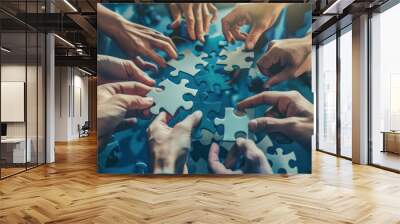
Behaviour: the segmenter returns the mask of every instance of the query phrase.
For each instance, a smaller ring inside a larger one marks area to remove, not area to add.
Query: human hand
[[[229,152],[223,164],[220,161],[218,156],[219,152],[219,148],[218,144],[214,143],[211,146],[208,159],[210,168],[217,174],[233,174],[252,173],[273,174],[272,168],[268,162],[266,157],[262,151],[257,147],[253,141],[247,139],[241,138],[236,139],[236,143]],[[241,155],[243,155],[244,161],[243,166],[237,170],[233,170],[234,167]]]
[[[176,47],[170,38],[155,30],[141,25],[130,22],[119,15],[106,8],[100,4],[98,10],[99,15],[98,19],[104,20],[99,23],[99,29],[115,40],[123,51],[130,57],[133,58],[140,56],[148,57],[162,67],[166,67],[166,63],[165,59],[156,53],[155,49],[161,50],[167,53],[169,57],[176,59],[178,55]]]
[[[263,86],[266,88],[268,88],[281,82],[293,78],[295,78],[307,72],[311,71],[311,35],[307,35],[306,37],[299,39],[293,39],[279,40],[271,42],[270,46],[267,52],[261,57],[257,63],[259,70],[265,75],[270,77]],[[273,71],[273,66],[278,64],[283,69],[279,72]]]
[[[157,66],[151,63],[145,61],[139,57],[137,57],[131,61],[110,56],[102,55],[98,55],[97,58],[99,79],[100,83],[103,82],[107,82],[107,80],[124,81],[136,81],[144,84],[150,86],[155,86],[155,81],[148,76],[142,69],[149,69],[157,71]]]
[[[199,39],[201,42],[205,42],[204,35],[208,33],[210,24],[216,20],[217,16],[217,8],[211,3],[170,3],[169,5],[172,18],[171,28],[175,28],[179,26],[181,22],[181,18],[185,17],[187,25],[187,30],[189,37],[193,40]]]
[[[265,91],[254,96],[252,96],[238,103],[237,106],[239,110],[243,110],[254,107],[258,105],[267,104],[273,106],[273,108],[266,111],[264,117],[256,118],[249,121],[249,129],[254,132],[264,131],[269,132],[278,132],[283,134],[294,140],[295,140],[303,144],[308,144],[313,133],[313,105],[302,96],[299,92],[295,91],[280,92],[278,91]],[[283,118],[278,118],[274,117],[274,111],[275,111],[283,115]]]
[[[222,30],[226,40],[229,42],[236,40],[241,40],[245,41],[245,45],[248,50],[253,49],[256,43],[262,34],[271,27],[273,26],[286,4],[281,3],[279,4],[241,4],[237,6],[227,15],[222,19]],[[240,28],[244,25],[250,25],[251,29],[249,33],[240,32]]]
[[[145,96],[152,88],[141,83],[130,81],[132,82],[121,82],[104,84],[97,87],[98,107],[97,111],[98,117],[98,134],[101,138],[112,133],[117,127],[119,125],[125,121],[132,123],[135,122],[135,117],[150,115],[148,110],[153,104],[153,99]]]
[[[200,121],[202,117],[201,111],[196,111],[177,124],[172,128],[167,125],[170,117],[166,112],[162,112],[156,117],[147,130],[150,151],[153,168],[153,173],[160,174],[187,173],[187,167],[186,165],[187,157],[191,144],[191,133],[194,127],[196,127]]]

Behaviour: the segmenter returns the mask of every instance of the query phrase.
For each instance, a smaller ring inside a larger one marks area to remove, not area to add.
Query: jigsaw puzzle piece
[[[242,46],[233,51],[229,51],[225,49],[222,50],[219,55],[220,57],[224,57],[224,59],[219,59],[216,64],[220,64],[225,65],[225,71],[231,72],[232,71],[239,68],[240,69],[244,69],[249,68],[253,65],[254,52],[245,50],[244,46]]]
[[[163,109],[169,113],[169,114],[174,115],[178,109],[182,107],[186,110],[192,109],[193,105],[193,101],[185,101],[183,97],[185,94],[189,94],[195,96],[198,90],[189,88],[186,85],[190,82],[186,79],[182,79],[180,83],[176,84],[167,79],[159,83],[160,86],[165,88],[161,90],[155,88],[146,95],[154,99],[155,105],[150,108],[150,112],[154,114],[158,114]]]
[[[194,100],[194,104],[193,111],[199,110],[203,112],[203,116],[194,134],[194,139],[197,139],[201,137],[201,130],[205,130],[204,129],[208,130],[212,132],[216,132],[216,129],[213,122],[210,118],[214,112],[215,116],[219,113],[222,107],[222,103],[219,101],[208,101],[207,99],[207,95],[204,93],[201,94],[197,94],[200,95]]]
[[[233,87],[228,83],[229,77],[226,76],[218,73],[214,73],[214,69],[210,68],[206,70],[201,72],[200,74],[195,77],[195,79],[199,85],[200,85],[204,84],[207,92],[214,92],[218,94],[225,90],[231,89]]]
[[[284,152],[282,148],[276,148],[275,153],[271,154],[267,152],[266,157],[267,155],[267,158],[271,164],[273,172],[276,173],[293,174],[297,174],[298,170],[297,166],[292,167],[290,164],[296,161],[296,156],[294,152],[291,152],[287,154],[282,153]]]
[[[223,48],[223,46],[220,46],[219,42],[224,40],[224,37],[221,35],[217,35],[215,36],[207,36],[205,37],[205,41],[202,48],[202,51],[207,52],[205,53],[210,54],[211,52],[215,52],[217,55]]]
[[[226,107],[228,108],[225,108],[225,116],[223,119],[219,118],[216,118],[214,122],[216,126],[217,125],[223,125],[224,127],[224,135],[223,140],[226,141],[235,141],[239,134],[242,137],[248,138],[248,125],[249,119],[247,115],[243,113],[237,112],[235,112],[234,108],[230,107]]]
[[[263,139],[262,137],[262,140],[256,144],[258,148],[260,148],[264,153],[265,154],[267,153],[267,149],[274,146],[273,145],[273,144],[269,136],[267,135],[265,135]]]
[[[190,49],[185,49],[182,55],[181,54],[182,58],[180,59],[174,59],[170,60],[167,64],[175,68],[176,69],[169,74],[172,76],[177,76],[180,71],[184,72],[192,76],[194,76],[198,73],[200,69],[195,67],[197,66],[195,65],[201,65],[204,67],[206,67],[208,63],[201,59],[207,57],[208,55],[203,52],[198,56],[193,53]]]
[[[201,138],[198,140],[203,146],[207,146],[211,145],[212,142],[217,142],[222,140],[222,136],[220,135],[216,132],[214,133],[206,129],[202,129],[200,132],[201,132]]]

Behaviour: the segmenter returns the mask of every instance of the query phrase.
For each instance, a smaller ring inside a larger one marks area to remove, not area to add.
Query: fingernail
[[[151,97],[146,97],[144,98],[147,102],[152,104],[154,101],[155,100]]]
[[[202,111],[198,111],[200,110],[194,112],[194,114],[195,116],[201,118],[202,116]]]
[[[254,44],[252,43],[248,43],[247,45],[247,49],[250,50],[254,47]]]
[[[249,123],[249,128],[252,130],[256,130],[257,126],[257,121],[255,120],[251,120]]]
[[[236,140],[237,145],[238,144],[241,144],[244,140],[244,138],[240,137],[239,136]]]

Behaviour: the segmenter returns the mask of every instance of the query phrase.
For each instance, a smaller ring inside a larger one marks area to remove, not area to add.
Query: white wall
[[[55,138],[56,141],[70,141],[79,138],[78,125],[83,125],[85,121],[88,121],[88,78],[82,75],[85,75],[75,68],[69,67],[56,67],[55,100],[55,127],[56,125]]]

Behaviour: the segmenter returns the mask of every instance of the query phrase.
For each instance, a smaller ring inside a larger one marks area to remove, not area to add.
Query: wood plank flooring
[[[342,223],[400,223],[400,175],[368,166],[352,165],[351,162],[318,152],[313,153],[313,175],[279,176],[213,177],[146,177],[106,175],[96,174],[96,139],[92,137],[67,144],[57,144],[56,163],[40,167],[7,179],[0,181],[0,223],[174,223]]]

